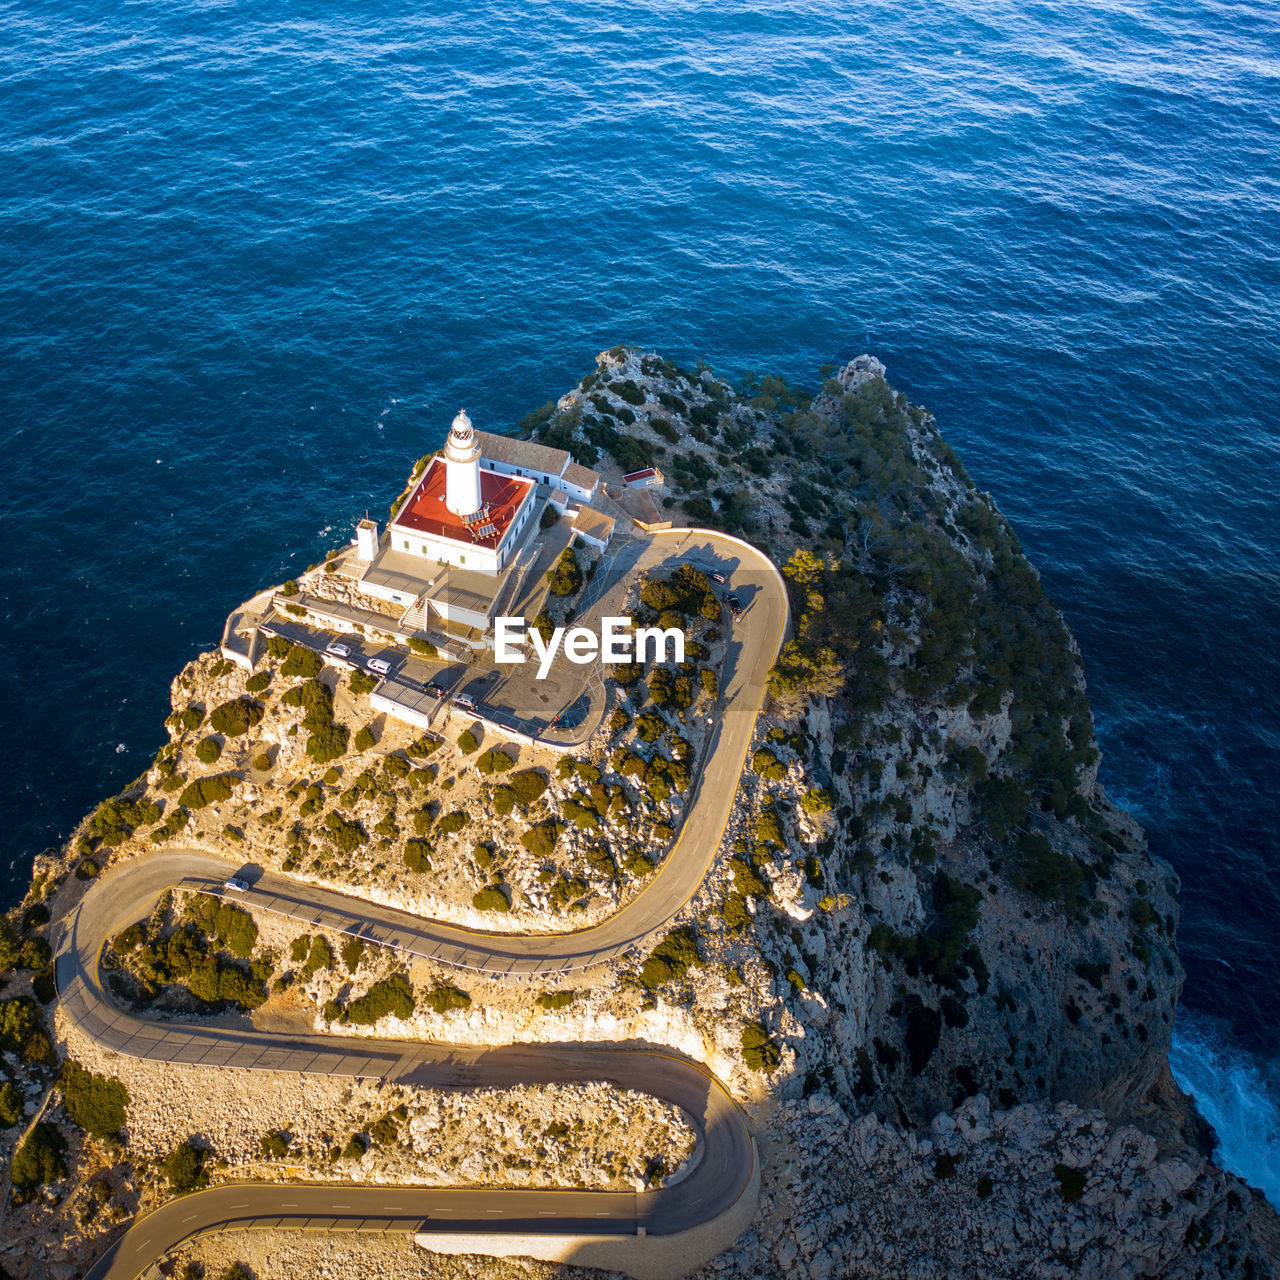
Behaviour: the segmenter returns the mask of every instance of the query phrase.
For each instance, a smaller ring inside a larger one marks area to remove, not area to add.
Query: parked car
[[[733,617],[738,617],[742,611],[742,603],[739,596],[735,593],[731,593],[726,599],[726,603]]]
[[[446,697],[446,691],[444,687],[436,681],[433,680],[422,683],[422,691],[440,699]]]
[[[728,580],[726,575],[717,571],[712,571],[708,573],[709,578],[714,582],[718,584],[726,584]]]
[[[224,890],[239,893],[247,893],[250,889],[250,885],[242,879],[233,877],[227,879],[224,884]]]
[[[391,669],[390,664],[387,660],[380,658],[373,658],[368,660],[366,666],[369,671],[381,675],[385,676],[389,674]]]
[[[474,712],[478,710],[478,705],[475,699],[467,693],[459,693],[454,696],[452,700],[453,704],[463,710]]]
[[[326,646],[324,652],[326,656],[336,657],[349,659],[351,655],[351,650],[349,646],[341,642],[333,642]]]

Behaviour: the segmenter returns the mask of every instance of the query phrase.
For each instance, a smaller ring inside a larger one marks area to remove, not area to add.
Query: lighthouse
[[[445,506],[458,517],[469,517],[479,512],[483,504],[481,496],[480,446],[470,420],[464,409],[460,409],[453,422],[444,450],[444,458],[447,466]]]

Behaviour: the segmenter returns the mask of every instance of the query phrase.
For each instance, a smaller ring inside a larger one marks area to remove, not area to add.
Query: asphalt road
[[[664,1051],[585,1045],[516,1045],[497,1048],[320,1035],[285,1035],[245,1028],[151,1022],[116,1008],[102,984],[98,957],[109,936],[148,913],[155,898],[168,887],[218,888],[232,867],[204,852],[173,850],[130,861],[99,878],[58,927],[55,971],[64,1012],[102,1047],[134,1057],[230,1069],[311,1072],[445,1088],[507,1087],[524,1083],[604,1081],[676,1104],[690,1115],[700,1131],[695,1169],[674,1188],[641,1193],[232,1183],[168,1203],[133,1225],[87,1275],[86,1280],[131,1280],[181,1240],[204,1230],[274,1226],[360,1230],[433,1230],[623,1234],[676,1232],[712,1219],[735,1203],[751,1181],[757,1156],[743,1114],[720,1082],[699,1064]],[[700,532],[659,536],[642,559],[685,559],[732,574],[732,586],[747,608],[733,628],[716,724],[676,845],[639,895],[607,921],[578,933],[494,935],[423,920],[378,905],[262,873],[250,894],[253,905],[485,974],[524,980],[601,963],[640,945],[678,912],[700,886],[727,822],[770,670],[789,619],[785,586],[761,553],[720,535]]]

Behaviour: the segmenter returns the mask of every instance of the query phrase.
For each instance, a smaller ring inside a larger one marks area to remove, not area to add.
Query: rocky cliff
[[[744,1276],[1261,1276],[1273,1273],[1275,1217],[1259,1196],[1209,1162],[1213,1139],[1169,1078],[1166,1058],[1180,986],[1175,877],[1103,791],[1081,660],[1070,633],[994,503],[975,486],[925,410],[906,402],[871,356],[828,371],[815,394],[768,376],[738,387],[633,348],[614,348],[575,389],[529,416],[522,428],[601,470],[620,516],[723,529],[760,545],[784,568],[795,626],[774,670],[731,822],[701,890],[654,953],[602,968],[586,987],[529,994],[385,953],[346,954],[340,941],[217,916],[210,906],[168,903],[107,955],[125,985],[169,1017],[252,1008],[255,1024],[477,1042],[612,1040],[668,1044],[709,1064],[751,1109],[765,1163],[757,1224],[701,1274]],[[134,1106],[123,1136],[90,1137],[53,1080],[51,1037],[93,1072],[119,1075],[137,1097],[199,1096],[212,1116],[232,1101],[213,1071],[174,1088],[144,1063],[117,1068],[37,1017],[50,991],[40,939],[52,906],[109,863],[169,843],[241,853],[308,879],[462,913],[497,874],[519,919],[609,910],[653,865],[630,854],[627,824],[672,834],[700,740],[679,702],[657,699],[653,680],[610,686],[607,719],[578,759],[557,767],[512,748],[512,761],[543,776],[529,805],[480,832],[452,814],[489,812],[508,782],[475,780],[470,743],[421,744],[389,723],[371,733],[366,689],[313,680],[300,656],[281,646],[250,676],[215,654],[200,656],[174,681],[170,740],[136,786],[89,817],[59,858],[46,860],[6,940],[12,997],[35,993],[4,1025],[5,1073],[28,1090],[2,1148],[8,1157],[38,1109],[70,1142],[71,1177],[12,1215],[19,1246],[1,1259],[16,1275],[65,1262],[108,1219],[164,1194],[162,1156],[191,1130],[183,1107]],[[405,1099],[335,1095],[292,1155],[313,1176],[338,1160],[328,1143]],[[599,1099],[599,1114],[673,1169],[685,1155],[679,1119]],[[259,1138],[279,1123],[263,1110],[221,1134],[215,1155],[231,1174],[255,1173]],[[465,1181],[459,1154],[424,1123],[412,1165]],[[644,716],[674,745],[655,791],[636,727]],[[341,1175],[382,1180],[408,1167],[366,1144]],[[364,1274],[361,1254],[336,1241],[325,1250],[325,1274]],[[658,466],[665,485],[641,496],[621,486],[624,471]],[[557,853],[521,841],[520,827],[567,826]],[[181,973],[170,940],[184,930],[210,949]],[[305,1092],[283,1077],[267,1086],[274,1107],[306,1106]],[[508,1143],[543,1141],[508,1108],[498,1114]],[[377,996],[393,1012],[350,1026],[344,1016]],[[236,1257],[234,1240],[202,1246],[210,1266]],[[724,643],[705,634],[710,691]],[[320,764],[303,748],[310,735],[335,742]],[[599,1178],[664,1176],[613,1168],[601,1157]],[[454,1274],[461,1263],[425,1260],[423,1273]],[[513,1264],[486,1262],[474,1274],[525,1273]],[[215,707],[231,731],[205,737]],[[576,1150],[557,1167],[597,1168]]]

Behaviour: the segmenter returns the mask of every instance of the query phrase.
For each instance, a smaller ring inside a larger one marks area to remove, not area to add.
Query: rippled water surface
[[[1083,644],[1106,758],[1103,779],[1183,876],[1187,990],[1175,1065],[1222,1133],[1224,1156],[1280,1203],[1280,1135],[1277,1131],[1280,724],[1276,491],[1280,478],[1280,15],[1273,4],[1162,0],[1086,5],[934,3],[477,3],[467,6],[127,2],[0,3],[0,511],[4,515],[3,820],[10,898],[21,889],[33,853],[57,841],[91,803],[137,775],[161,741],[168,681],[186,659],[215,642],[228,607],[348,535],[355,515],[384,510],[411,458],[438,444],[457,402],[497,429],[576,382],[601,347],[632,340],[733,375],[754,368],[813,382],[817,365],[873,350],[912,397],[930,405],[976,476],[1012,518]]]

